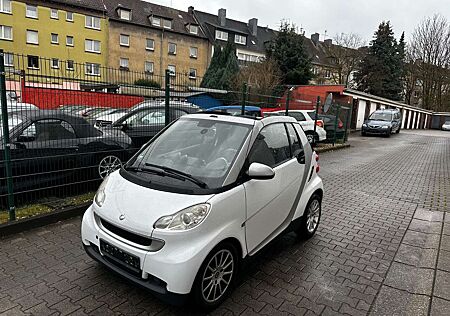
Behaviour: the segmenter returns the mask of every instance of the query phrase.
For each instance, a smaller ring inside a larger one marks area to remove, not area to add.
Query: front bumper
[[[383,128],[379,127],[379,128],[366,127],[362,127],[362,131],[363,133],[372,134],[377,134],[381,135],[381,134],[385,135],[389,134],[389,128]]]
[[[94,206],[91,206],[84,214],[82,222],[82,241],[88,255],[100,262],[115,272],[124,277],[133,283],[151,291],[165,300],[175,304],[180,303],[184,300],[182,296],[190,293],[193,284],[197,273],[204,259],[212,248],[208,243],[208,234],[198,234],[187,238],[189,242],[183,242],[177,234],[173,234],[160,239],[165,241],[165,245],[160,250],[152,251],[144,247],[139,247],[106,229],[98,221],[98,217],[94,215]],[[111,260],[107,254],[102,253],[100,246],[100,239],[126,253],[139,258],[139,271],[131,271]]]
[[[450,131],[450,126],[442,126],[442,130],[445,131]]]

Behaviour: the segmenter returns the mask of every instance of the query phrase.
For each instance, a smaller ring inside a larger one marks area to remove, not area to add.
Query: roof
[[[197,25],[197,23],[192,15],[187,12],[139,0],[101,0],[104,2],[108,15],[111,20],[134,24],[156,29],[165,30],[163,31],[181,33],[189,36],[205,38],[204,34],[200,30],[198,35],[191,34],[186,27],[189,24],[193,24]],[[172,29],[169,30],[162,27],[157,27],[150,24],[149,17],[151,15],[172,20]],[[131,10],[131,20],[129,21],[123,20],[119,18],[117,11],[120,8]],[[89,1],[87,0],[79,0],[82,1]]]
[[[207,110],[209,111],[219,110],[234,109],[242,109],[242,106],[238,105],[233,105],[235,106],[222,106],[212,107]],[[245,106],[245,110],[248,111],[261,111],[261,108],[256,106]]]
[[[331,62],[329,55],[327,52],[327,48],[325,43],[320,41],[319,41],[315,43],[309,38],[305,36],[304,37],[303,43],[308,55],[311,59],[311,61],[313,64],[332,67],[334,66]]]
[[[243,22],[227,18],[226,19],[226,26],[220,26],[218,22],[218,16],[213,14],[195,10],[194,15],[197,20],[204,30],[206,35],[211,42],[215,42],[215,32],[216,28],[222,30],[227,31],[230,33],[245,35],[247,36],[246,45],[236,44],[236,48],[239,49],[239,48],[263,54],[265,54],[266,48],[266,43],[270,42],[276,35],[278,32],[267,27],[257,26],[257,35],[256,37],[252,35],[247,22]],[[234,41],[234,37],[232,38],[229,37],[229,41]]]
[[[102,0],[46,0],[48,1],[43,1],[41,2],[45,2],[46,6],[50,6],[51,4],[52,3],[75,7],[89,10],[93,10],[102,12],[106,12],[106,10],[102,2]]]

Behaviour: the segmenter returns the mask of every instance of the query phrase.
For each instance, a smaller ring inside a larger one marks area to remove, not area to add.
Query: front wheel
[[[236,248],[230,243],[226,242],[218,245],[210,252],[204,261],[197,274],[192,293],[194,298],[195,304],[203,310],[208,311],[212,310],[221,304],[230,291],[238,268],[238,258]]]
[[[400,129],[402,128],[399,127],[396,132],[396,134],[399,134],[400,133]]]
[[[111,173],[118,169],[122,168],[122,163],[119,157],[112,155],[108,155],[110,156],[106,156],[101,159],[98,165],[98,175],[103,179]]]
[[[318,136],[316,136],[312,133],[307,133],[306,136],[309,143],[312,144],[315,142],[317,143],[318,141]]]
[[[303,239],[308,239],[312,237],[315,233],[318,227],[321,217],[321,198],[318,194],[314,194],[311,198],[306,208],[305,213],[301,221],[300,226],[297,231],[298,236]]]

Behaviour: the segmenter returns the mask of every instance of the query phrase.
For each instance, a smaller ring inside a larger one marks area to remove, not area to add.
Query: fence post
[[[170,122],[170,70],[168,69],[166,69],[165,74],[165,125],[167,126]]]
[[[320,96],[318,96],[317,99],[316,107],[315,112],[314,129],[313,141],[313,145],[316,145],[316,131],[318,115],[319,108],[321,103]]]
[[[347,110],[346,125],[345,130],[345,134],[344,143],[348,141],[348,135],[351,131],[350,124],[351,126],[351,122],[352,112],[352,108],[348,108]]]
[[[246,98],[247,90],[247,83],[244,82],[243,84],[242,93],[242,102],[241,111],[241,115],[245,115]]]
[[[1,111],[1,115],[3,130],[3,145],[4,149],[5,171],[7,184],[8,202],[9,220],[13,222],[16,218],[15,210],[13,189],[12,174],[11,166],[10,145],[9,127],[8,120],[7,104],[6,89],[6,77],[4,59],[4,54],[3,50],[0,50],[0,91]]]
[[[337,130],[339,118],[340,111],[340,107],[338,104],[336,111],[336,116],[334,124],[334,129],[333,146],[334,146],[336,142],[337,138]]]
[[[287,90],[286,102],[285,107],[285,116],[289,116],[289,110],[290,96],[291,88]]]

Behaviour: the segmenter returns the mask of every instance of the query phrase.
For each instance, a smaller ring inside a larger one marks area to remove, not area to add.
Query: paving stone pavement
[[[403,132],[390,138],[362,137],[356,135],[351,138],[352,148],[322,154],[320,160],[325,189],[322,221],[315,237],[306,242],[299,242],[292,233],[279,238],[250,261],[232,295],[212,314],[220,315],[450,315],[450,137],[438,131]],[[0,315],[175,315],[188,314],[187,310],[165,305],[147,293],[127,283],[91,260],[82,250],[80,238],[80,217],[51,225],[0,240]]]

